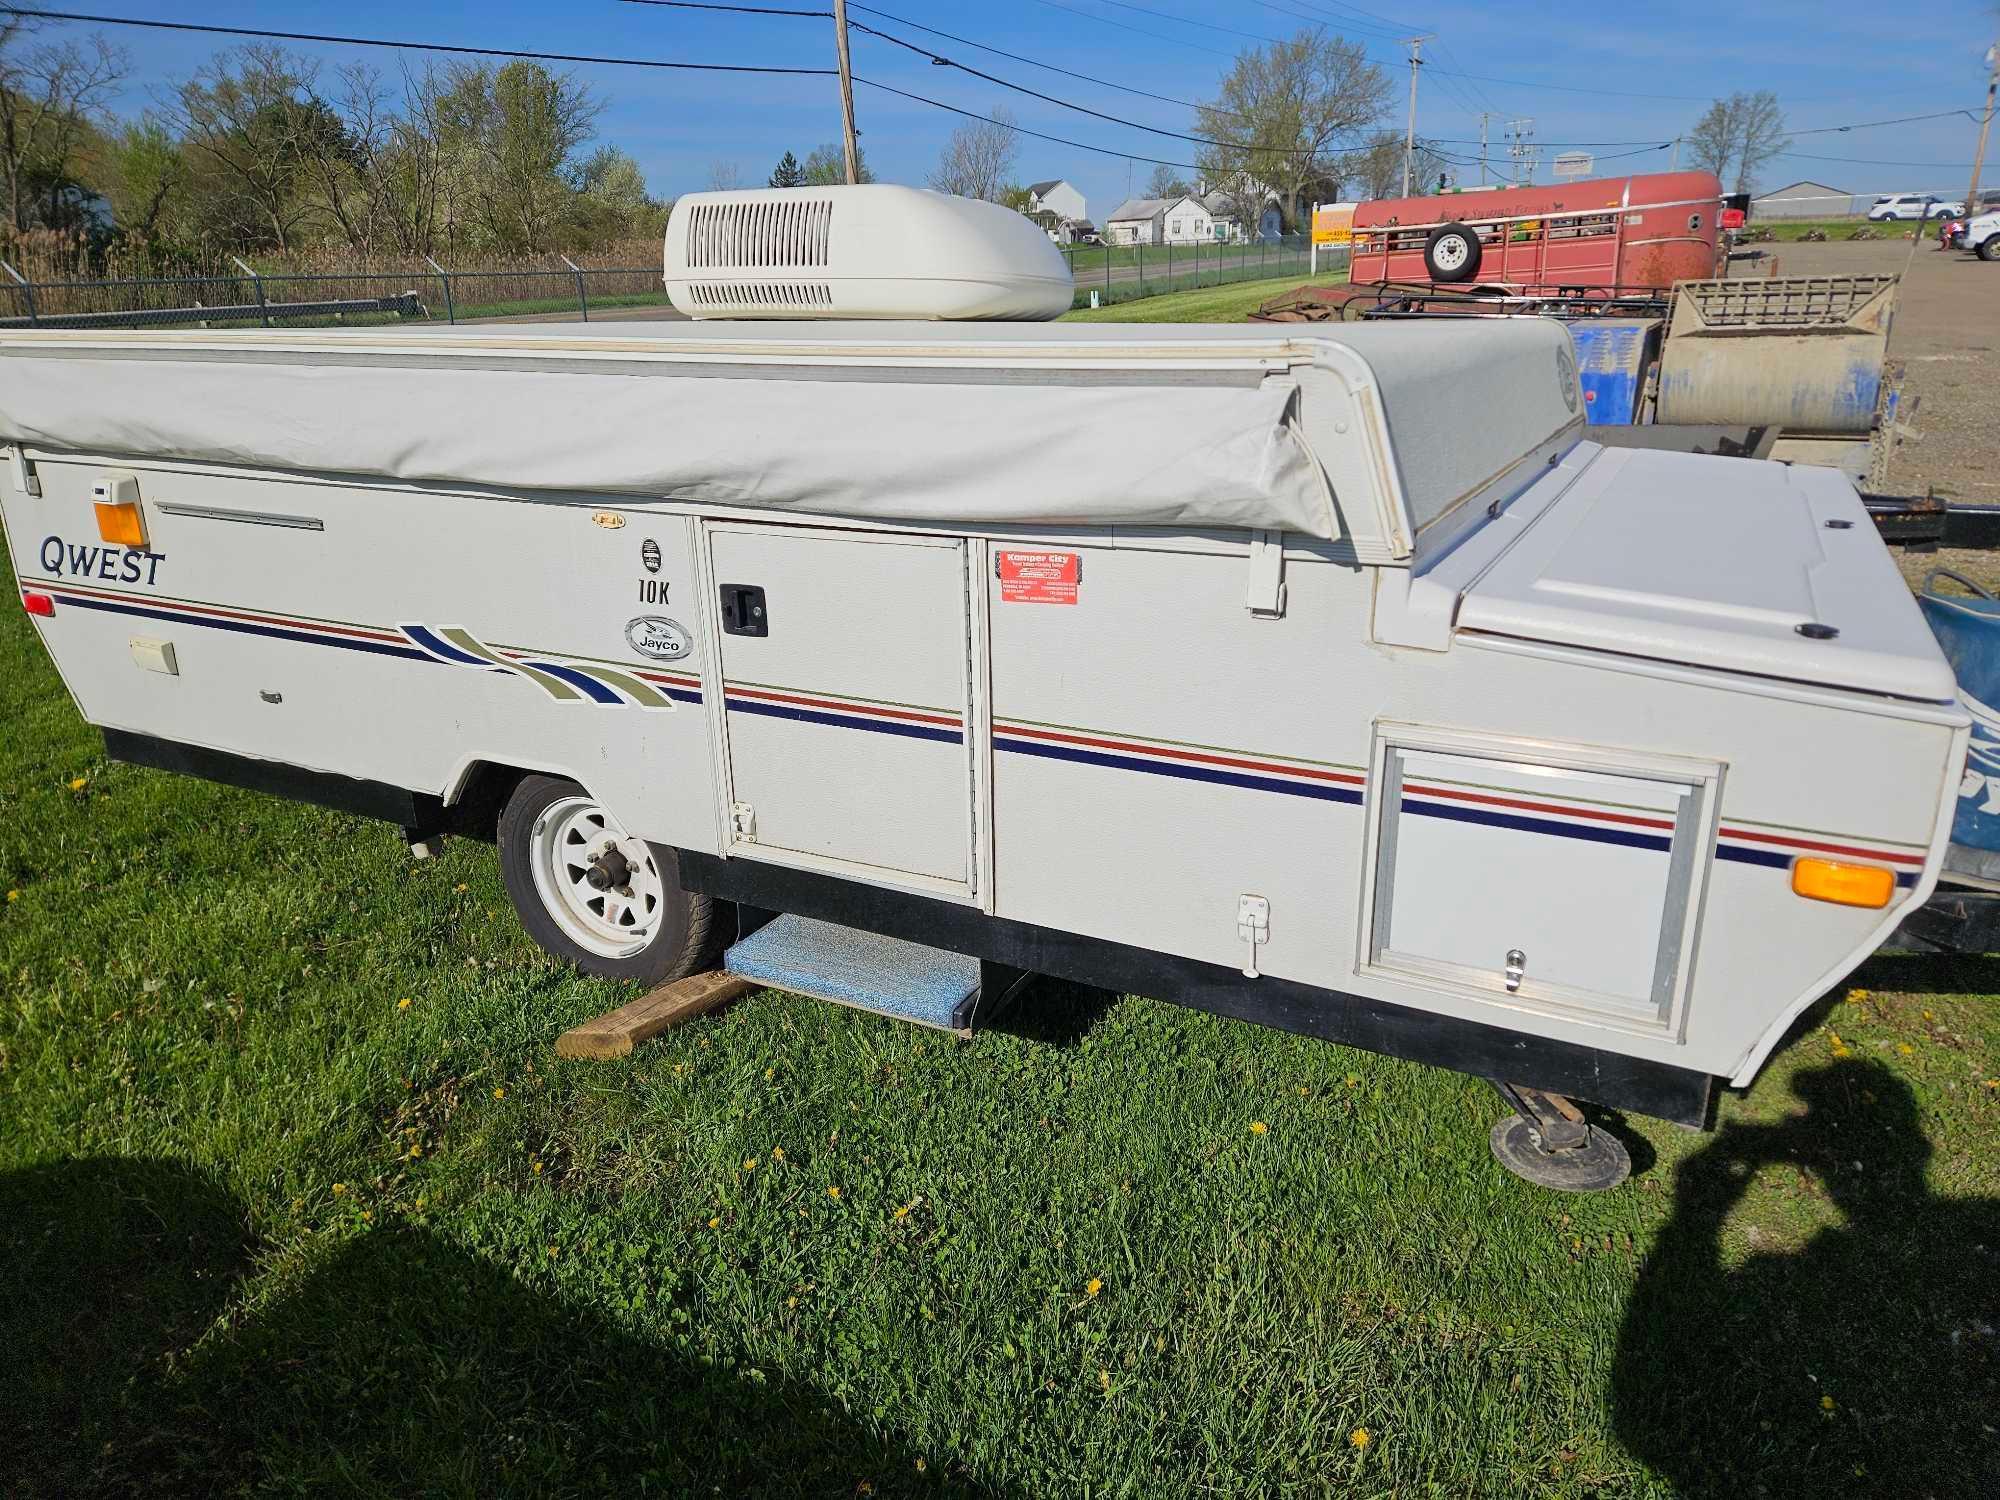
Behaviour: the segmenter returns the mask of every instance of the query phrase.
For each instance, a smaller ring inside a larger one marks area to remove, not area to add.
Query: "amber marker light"
[[[1792,867],[1791,883],[1794,893],[1806,898],[1844,905],[1878,909],[1889,905],[1896,888],[1896,873],[1882,866],[1847,863],[1816,858],[1800,858]]]
[[[110,503],[96,502],[94,506],[98,531],[103,541],[131,549],[144,549],[146,545],[146,533],[143,515],[139,503]]]

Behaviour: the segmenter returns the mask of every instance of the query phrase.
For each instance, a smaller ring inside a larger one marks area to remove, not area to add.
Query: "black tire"
[[[1476,231],[1463,223],[1453,222],[1442,225],[1431,233],[1425,242],[1424,261],[1432,282],[1440,284],[1453,284],[1470,280],[1477,275],[1482,260],[1482,244]]]
[[[530,774],[515,787],[498,820],[496,838],[504,884],[525,930],[544,951],[589,975],[659,985],[712,967],[719,955],[723,927],[715,900],[685,890],[680,883],[676,853],[668,847],[646,843],[652,859],[645,872],[657,883],[658,900],[644,918],[652,933],[637,950],[618,954],[593,951],[564,928],[564,919],[538,886],[535,870],[544,817],[555,809],[590,801],[588,792],[570,780]]]
[[[2000,232],[1987,237],[1978,247],[1976,252],[1982,261],[1991,262],[2000,258]]]

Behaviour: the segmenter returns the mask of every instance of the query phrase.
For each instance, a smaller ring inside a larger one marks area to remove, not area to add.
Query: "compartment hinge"
[[[34,462],[27,457],[21,445],[13,445],[8,450],[15,488],[22,493],[33,496],[41,496],[42,490]]]

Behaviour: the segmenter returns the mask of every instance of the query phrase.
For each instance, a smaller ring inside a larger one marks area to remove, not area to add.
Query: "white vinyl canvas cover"
[[[126,332],[15,330],[0,331],[0,440],[38,449],[534,491],[622,495],[912,523],[1256,529],[1351,543],[1365,560],[1407,559],[1422,527],[1553,439],[1582,429],[1572,344],[1559,324],[1526,320],[1312,330],[1262,325],[627,324],[610,333],[559,325],[366,331]]]

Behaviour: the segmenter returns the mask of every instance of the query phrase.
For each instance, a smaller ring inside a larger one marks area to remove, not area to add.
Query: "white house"
[[[1282,232],[1282,216],[1276,195],[1265,189],[1262,194],[1256,225],[1248,227],[1244,224],[1237,196],[1220,190],[1207,193],[1200,200],[1211,216],[1215,230],[1214,238],[1231,242],[1242,242],[1248,240],[1278,240]]]
[[[1160,244],[1163,240],[1162,215],[1176,200],[1145,198],[1126,199],[1106,220],[1105,235],[1111,244],[1138,245]]]
[[[1033,217],[1045,212],[1061,219],[1084,222],[1088,217],[1086,198],[1076,188],[1065,180],[1058,179],[1030,184],[1027,190],[1029,195],[1028,214]]]
[[[1042,228],[1055,243],[1068,244],[1086,241],[1097,234],[1086,215],[1086,200],[1080,192],[1065,181],[1059,179],[1029,185],[1027,189],[1028,200],[1022,211]]]

